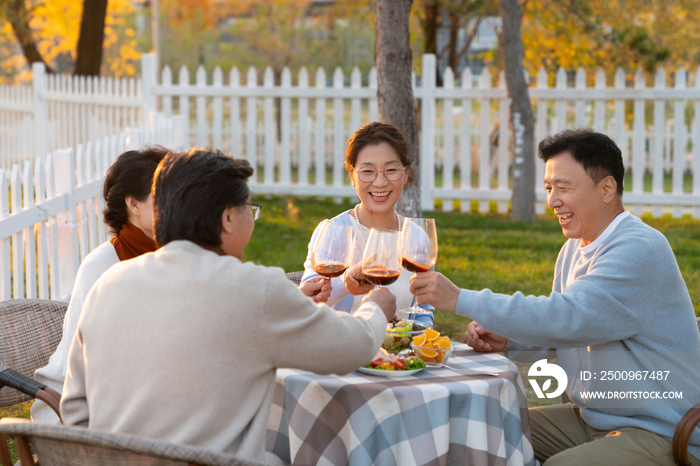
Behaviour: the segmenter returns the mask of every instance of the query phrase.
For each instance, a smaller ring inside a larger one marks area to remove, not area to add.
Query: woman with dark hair
[[[353,235],[360,235],[366,241],[372,228],[400,231],[403,223],[403,217],[395,211],[395,206],[409,177],[409,168],[413,160],[410,146],[399,128],[389,124],[378,122],[372,122],[360,127],[349,140],[345,161],[345,165],[360,202],[355,207],[336,216],[331,221],[336,223],[352,226]],[[331,289],[327,304],[337,310],[348,312],[354,312],[365,294],[374,288],[374,285],[362,285],[350,275],[349,268],[344,275],[330,279]],[[411,273],[403,268],[399,279],[386,287],[396,295],[398,309],[409,308],[413,302],[413,297],[409,290]],[[311,266],[311,255],[323,222],[314,231],[309,246],[302,283],[318,275]],[[432,323],[433,314],[419,314],[415,319]],[[432,306],[424,305],[423,308],[433,310]]]
[[[85,426],[223,451],[261,462],[265,461],[265,430],[274,389],[276,368],[293,368],[323,373],[347,373],[370,361],[384,338],[386,320],[394,315],[395,299],[387,289],[369,293],[355,315],[336,312],[324,304],[318,305],[299,291],[280,269],[241,261],[261,208],[251,202],[246,179],[254,172],[247,160],[234,159],[216,150],[194,150],[186,154],[168,153],[154,176],[154,228],[158,251],[115,265],[98,280],[87,298],[69,355],[69,367],[60,410],[65,424]]]
[[[34,375],[35,380],[48,386],[61,393],[65,376],[69,348],[80,316],[84,301],[92,286],[105,271],[118,262],[133,258],[156,249],[152,227],[153,211],[151,188],[153,175],[158,165],[168,152],[165,148],[158,146],[124,152],[107,171],[103,189],[103,194],[106,204],[103,214],[104,221],[115,236],[92,251],[84,259],[79,268],[64,321],[62,340],[46,366],[37,370]],[[31,413],[33,419],[48,422],[58,423],[59,419],[49,406],[37,399],[32,406]]]

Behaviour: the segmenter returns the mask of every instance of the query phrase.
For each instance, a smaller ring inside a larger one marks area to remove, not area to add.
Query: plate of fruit
[[[421,359],[429,366],[434,365],[438,366],[446,364],[454,349],[454,347],[447,336],[442,336],[439,332],[432,329],[428,329],[419,335],[413,337],[410,345],[417,356]]]
[[[371,375],[387,377],[403,377],[412,375],[420,371],[426,367],[424,361],[417,357],[400,357],[388,352],[382,347],[375,356],[369,365],[356,369],[360,372]]]

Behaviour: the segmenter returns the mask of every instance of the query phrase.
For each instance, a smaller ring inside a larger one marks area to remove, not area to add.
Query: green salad
[[[406,319],[402,319],[397,322],[388,324],[387,331],[382,347],[391,353],[397,353],[405,349],[410,348],[411,336],[410,332],[413,330],[413,321]]]
[[[413,356],[414,357],[405,358],[399,357],[393,362],[389,361],[376,365],[373,362],[363,367],[371,369],[390,370],[413,370],[425,368],[426,366],[425,362],[421,359],[417,357]]]

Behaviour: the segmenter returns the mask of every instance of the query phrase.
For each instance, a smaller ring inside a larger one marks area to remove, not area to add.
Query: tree
[[[413,8],[413,13],[418,17],[422,36],[422,54],[435,54],[439,59],[446,57],[447,65],[455,71],[461,58],[466,55],[475,36],[481,21],[485,16],[499,14],[494,9],[492,0],[417,0]],[[439,25],[444,22],[449,23],[449,34],[446,42],[442,47],[438,47],[438,37]],[[436,77],[438,86],[442,85],[442,77],[438,68]],[[464,42],[460,41],[459,36],[460,29],[465,31]]]
[[[508,93],[511,100],[510,111],[514,137],[513,187],[512,194],[512,217],[517,220],[535,222],[535,169],[534,146],[534,124],[527,83],[524,74],[522,37],[521,33],[522,11],[519,0],[500,0],[500,6],[502,22],[501,46],[505,68],[505,74]]]
[[[377,98],[382,122],[393,124],[402,130],[414,152],[414,161],[409,174],[409,182],[405,187],[397,206],[398,211],[404,216],[413,217],[421,217],[420,190],[420,174],[419,139],[415,108],[415,102],[412,89],[412,52],[410,44],[409,22],[412,0],[375,0],[375,55],[378,84]]]
[[[63,73],[74,71],[78,74],[100,74],[102,61],[116,76],[131,75],[135,73],[134,63],[139,59],[133,26],[135,9],[130,0],[86,0],[85,3],[72,0],[0,0],[0,46],[2,58],[0,62],[0,82],[5,78],[25,80],[29,78],[32,63],[43,62],[49,71]]]
[[[44,63],[46,67],[47,72],[52,73],[52,68],[44,62],[43,58],[38,50],[35,42],[32,36],[31,28],[29,27],[28,14],[24,0],[8,0],[6,8],[6,17],[12,28],[14,34],[21,47],[22,51],[30,66],[36,62]]]
[[[99,76],[102,62],[104,35],[105,23],[107,11],[108,0],[84,0],[79,39],[77,44],[76,59],[74,74],[78,75]]]
[[[523,3],[523,38],[525,54],[525,65],[533,76],[542,65],[550,72],[560,67],[571,70],[580,66],[588,69],[603,68],[610,74],[618,67],[634,70],[640,67],[651,73],[660,65],[683,66],[687,69],[696,67],[700,53],[700,11],[696,1],[682,0],[620,0],[611,2],[606,0],[540,0]]]

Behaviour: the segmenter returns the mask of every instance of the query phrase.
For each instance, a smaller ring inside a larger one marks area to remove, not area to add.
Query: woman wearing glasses
[[[410,147],[403,134],[397,127],[385,123],[373,122],[360,127],[348,141],[345,162],[352,184],[355,188],[360,201],[355,207],[336,216],[331,221],[336,223],[352,226],[353,235],[361,235],[366,242],[371,228],[385,229],[400,231],[404,218],[395,211],[395,206],[408,179],[408,170],[413,160]],[[347,272],[341,276],[330,279],[331,289],[327,304],[337,310],[352,312],[359,306],[363,296],[375,287],[372,285],[362,285]],[[399,279],[386,287],[397,297],[397,309],[404,309],[412,306],[413,298],[409,290],[411,273],[403,268]],[[302,283],[313,277],[318,277],[311,264],[311,254],[322,225],[318,225],[312,236],[309,246]],[[418,315],[416,319],[432,323],[433,318],[432,314]],[[432,311],[432,306],[421,306]]]

